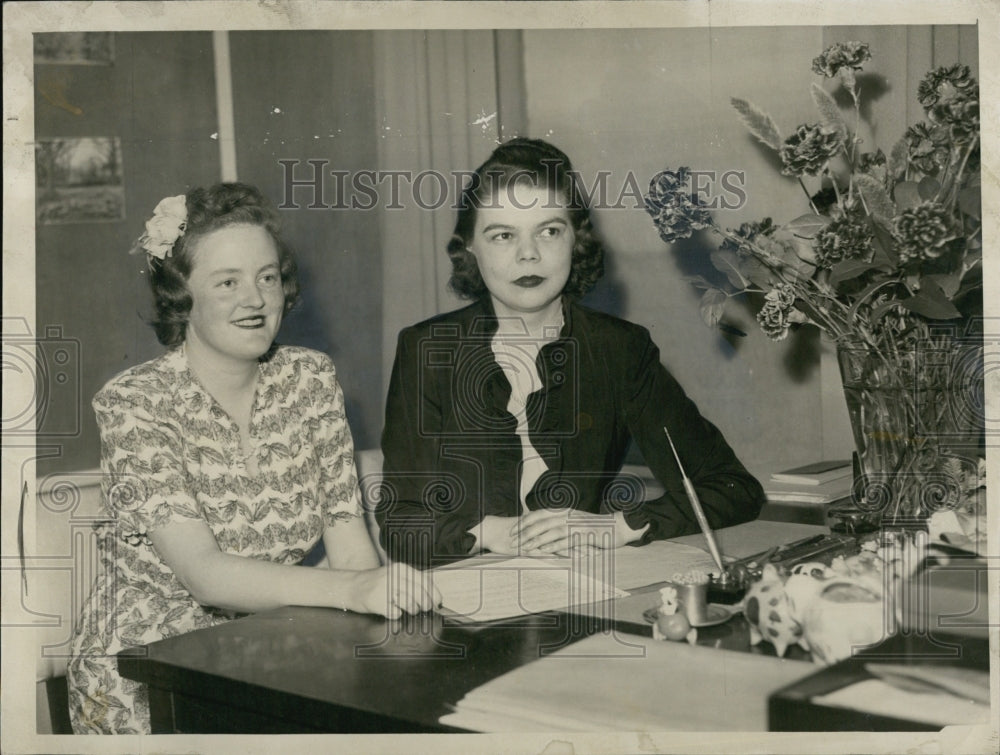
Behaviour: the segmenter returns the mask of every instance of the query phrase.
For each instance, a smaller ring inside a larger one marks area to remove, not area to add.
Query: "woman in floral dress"
[[[136,248],[147,255],[156,311],[153,327],[168,353],[116,376],[93,399],[101,436],[103,492],[109,518],[100,541],[102,569],[77,626],[69,670],[71,720],[76,733],[149,733],[148,695],[144,686],[117,675],[116,652],[223,622],[240,614],[289,605],[326,606],[396,617],[433,608],[440,598],[414,571],[400,564],[382,567],[363,521],[350,431],[345,418],[343,396],[330,358],[316,351],[273,344],[282,318],[298,297],[294,258],[278,236],[277,212],[255,188],[239,184],[222,184],[161,201]],[[296,566],[322,538],[327,561],[316,568]]]

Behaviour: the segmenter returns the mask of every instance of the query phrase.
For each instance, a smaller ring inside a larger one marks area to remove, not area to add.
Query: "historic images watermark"
[[[287,159],[277,161],[281,167],[283,190],[279,209],[354,210],[403,210],[413,206],[423,210],[461,209],[463,190],[473,181],[480,180],[473,171],[347,170],[330,169],[327,159]],[[589,181],[577,171],[573,171],[584,204],[592,209],[644,209],[646,190],[667,170],[647,178],[630,171],[617,177],[612,171],[600,170]],[[712,210],[735,210],[744,207],[747,199],[745,171],[731,169],[725,171],[689,170],[693,195],[703,207]],[[510,175],[490,171],[484,179],[497,187],[486,193],[497,204],[503,191],[508,202],[518,209],[531,209],[538,200],[524,197],[524,188],[543,180],[527,171]],[[557,185],[553,176],[542,181],[547,186]]]

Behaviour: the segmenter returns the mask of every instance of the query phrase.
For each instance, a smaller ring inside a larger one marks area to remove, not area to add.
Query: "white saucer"
[[[701,622],[692,622],[691,626],[696,628],[713,626],[721,624],[728,620],[737,612],[729,607],[719,604],[708,604],[706,612],[707,616],[705,620]],[[646,610],[643,615],[646,621],[650,623],[655,623],[659,616],[659,606],[657,605]]]

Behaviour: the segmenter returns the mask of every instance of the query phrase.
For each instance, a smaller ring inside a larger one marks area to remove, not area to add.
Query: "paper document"
[[[891,685],[879,679],[868,679],[836,690],[830,693],[811,698],[814,704],[847,708],[870,714],[882,715],[912,721],[917,721],[936,726],[987,724],[990,716],[990,706],[972,699],[962,698],[946,693],[910,692]]]
[[[443,608],[468,621],[484,622],[553,610],[562,610],[574,605],[598,602],[625,596],[629,594],[601,580],[574,570],[570,559],[511,558],[506,560],[484,559],[470,559],[458,565],[438,569],[433,572],[433,583],[441,591]]]
[[[600,632],[489,681],[466,694],[457,704],[455,712],[440,719],[443,724],[474,730],[501,732],[533,731],[542,728],[551,731],[766,731],[768,696],[774,691],[816,672],[813,664],[753,654],[629,636],[630,648],[623,645],[622,637]]]
[[[683,575],[693,571],[716,573],[718,569],[709,553],[703,549],[695,546],[668,541],[655,541],[640,547],[623,547],[610,552],[612,559],[610,569],[616,587],[629,590],[661,582],[673,580],[676,574]]]

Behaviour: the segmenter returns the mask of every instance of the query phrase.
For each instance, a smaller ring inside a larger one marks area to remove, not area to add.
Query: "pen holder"
[[[746,575],[737,571],[728,569],[722,575],[712,575],[708,588],[708,602],[730,605],[738,603],[746,595],[747,585]]]
[[[678,601],[691,626],[705,623],[708,619],[707,599],[708,581],[697,583],[673,583],[678,593]]]

